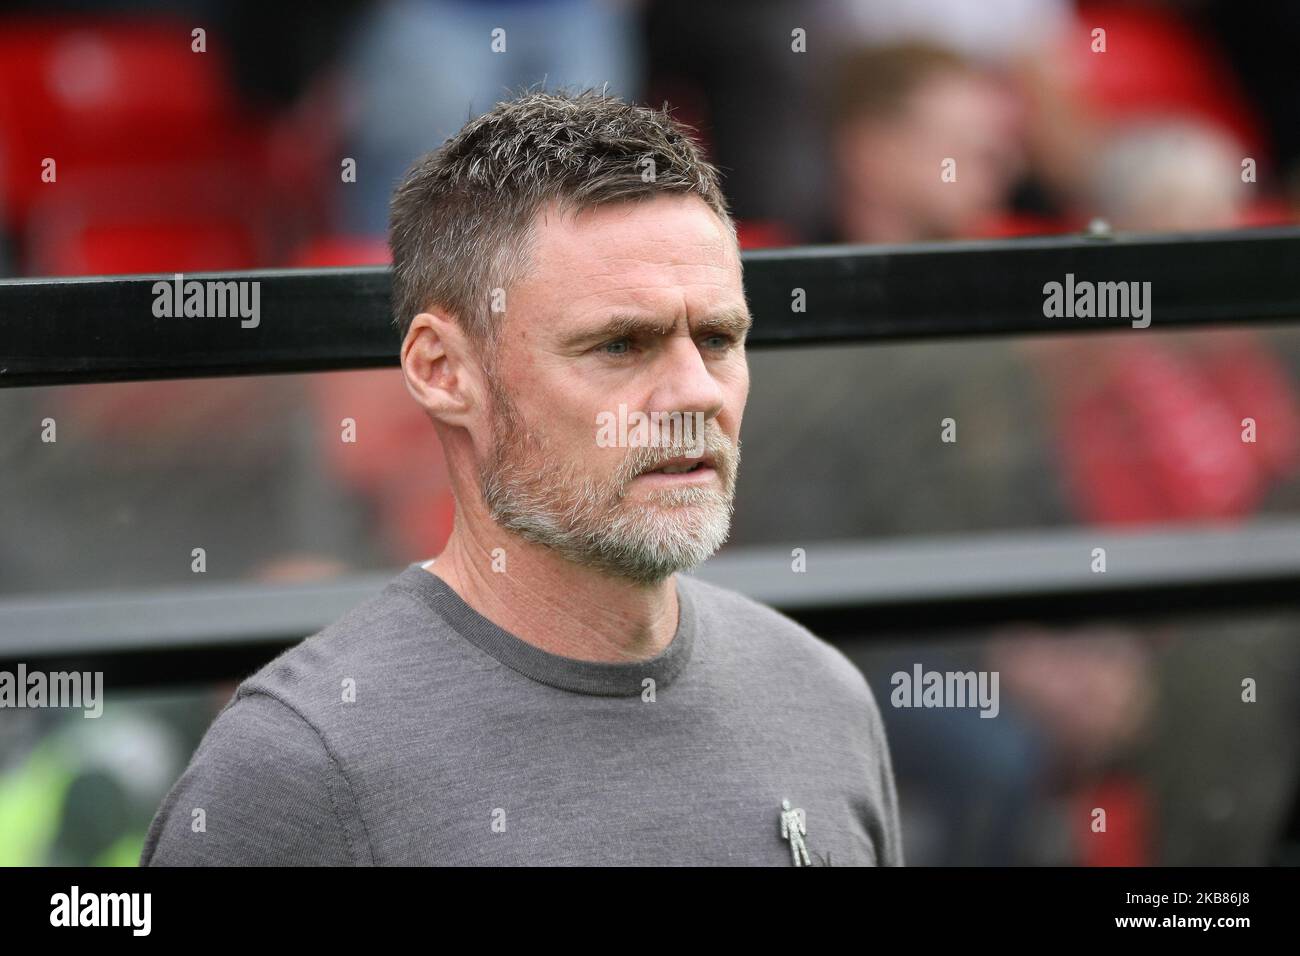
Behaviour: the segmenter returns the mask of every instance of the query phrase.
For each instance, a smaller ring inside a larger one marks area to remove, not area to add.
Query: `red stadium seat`
[[[191,52],[190,24],[172,20],[8,18],[0,26],[0,183],[8,225],[17,233],[33,204],[65,186],[74,186],[91,171],[120,166],[180,167],[219,162],[226,165],[257,162],[261,135],[257,124],[242,119],[230,88],[218,39],[209,35],[207,53]],[[42,182],[42,163],[47,157],[57,162],[57,183]]]
[[[1068,220],[1018,212],[1008,211],[987,219],[976,226],[973,232],[973,237],[990,239],[1056,235],[1080,230],[1082,225]]]
[[[451,532],[454,504],[444,461],[434,429],[426,415],[404,390],[400,370],[390,369],[311,376],[309,383],[316,405],[319,446],[323,460],[344,486],[371,502],[392,560],[413,560],[441,547]],[[378,236],[318,236],[299,249],[291,259],[293,266],[322,268],[389,264],[391,256],[385,239]],[[340,441],[341,422],[347,417],[356,422],[356,443]],[[393,350],[397,354],[398,342],[394,331]]]
[[[294,267],[305,268],[316,267],[320,268],[373,265],[388,265],[392,259],[385,239],[377,237],[339,236],[324,236],[312,239],[299,248],[292,258],[291,263]]]
[[[1186,115],[1199,117],[1228,131],[1257,156],[1264,147],[1261,125],[1230,70],[1216,49],[1175,13],[1149,7],[1094,2],[1083,4],[1078,18],[1082,31],[1070,45],[1070,61],[1078,67],[1083,95],[1105,120],[1117,121],[1151,115]],[[1106,29],[1106,52],[1091,52],[1091,30]]]
[[[81,231],[71,241],[58,246],[55,257],[39,264],[34,271],[42,275],[99,275],[240,270],[255,267],[254,236],[234,225],[193,226],[160,224],[151,226],[140,224],[120,227],[93,226]]]
[[[771,220],[738,220],[736,224],[739,242],[742,249],[776,248],[793,246],[798,244],[794,234],[781,223]]]
[[[217,271],[253,268],[265,263],[270,254],[264,193],[257,181],[209,167],[178,171],[135,169],[103,170],[52,192],[33,205],[23,242],[25,272],[38,275],[77,275]]]

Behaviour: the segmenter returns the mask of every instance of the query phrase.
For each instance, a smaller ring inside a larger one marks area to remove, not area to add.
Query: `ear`
[[[484,408],[481,371],[462,329],[447,313],[438,310],[416,314],[403,342],[400,355],[405,383],[412,397],[437,421],[460,427],[469,427],[476,412]]]

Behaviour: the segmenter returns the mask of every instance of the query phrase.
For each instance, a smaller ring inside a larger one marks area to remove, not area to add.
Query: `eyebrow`
[[[656,335],[665,336],[671,333],[677,323],[673,320],[644,316],[620,314],[610,317],[599,326],[578,331],[565,338],[562,344],[567,347],[599,343],[625,337]],[[748,311],[743,309],[728,309],[702,318],[692,323],[695,334],[714,334],[727,333],[742,340],[752,327],[753,321]]]

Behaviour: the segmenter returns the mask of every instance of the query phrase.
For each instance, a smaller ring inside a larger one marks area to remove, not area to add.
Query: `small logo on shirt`
[[[806,813],[802,808],[792,808],[788,799],[783,799],[781,814],[781,837],[790,841],[794,866],[832,866],[831,852],[827,851],[824,857],[816,852],[808,850],[805,839],[807,834]]]
[[[802,808],[792,808],[789,799],[783,799],[781,805],[780,823],[782,839],[789,840],[793,859],[793,865],[797,866],[810,865],[810,860],[805,840],[807,834],[806,815]]]

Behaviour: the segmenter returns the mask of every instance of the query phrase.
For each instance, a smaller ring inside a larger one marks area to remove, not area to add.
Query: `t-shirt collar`
[[[456,633],[505,665],[528,678],[565,691],[600,696],[637,696],[645,690],[650,679],[657,690],[666,687],[683,671],[692,652],[697,624],[696,611],[688,590],[682,587],[680,575],[675,580],[679,609],[678,626],[672,642],[656,657],[644,661],[626,662],[585,661],[550,653],[504,630],[470,606],[442,579],[426,569],[433,561],[411,563],[392,584],[411,592],[443,619]]]

